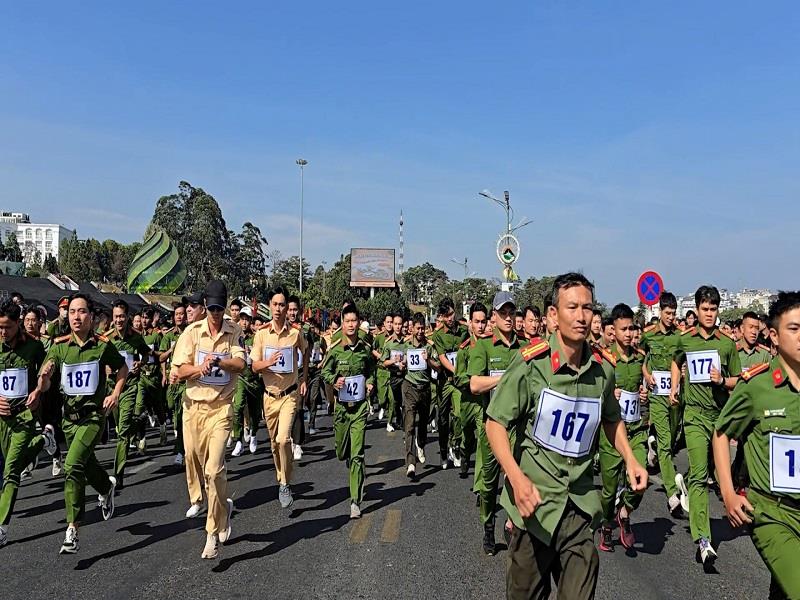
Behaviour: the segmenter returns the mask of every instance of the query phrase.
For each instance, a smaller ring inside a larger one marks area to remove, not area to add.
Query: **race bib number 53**
[[[532,432],[533,439],[540,445],[564,456],[579,458],[588,455],[591,451],[594,438],[600,422],[600,399],[584,398],[573,398],[545,388],[540,395]]]
[[[794,435],[770,433],[769,437],[770,445],[770,490],[774,492],[795,493],[800,493],[800,435]]]

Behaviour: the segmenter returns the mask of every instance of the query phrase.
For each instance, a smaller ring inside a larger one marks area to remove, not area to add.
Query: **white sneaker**
[[[317,433],[317,429],[313,427],[310,427],[308,431],[309,436],[310,435],[314,435]]]
[[[155,415],[152,415],[148,414],[148,418],[151,429],[155,427],[157,423]]]
[[[449,448],[448,456],[450,460],[455,468],[461,468],[461,460],[456,453],[455,448]]]
[[[368,410],[369,416],[373,416],[374,414],[374,408],[371,402],[369,404]]]
[[[406,471],[406,475],[409,477],[413,477],[415,474],[415,465],[411,464],[409,464]]]
[[[232,524],[233,500],[229,498],[227,500],[227,525],[225,529],[219,533],[218,539],[223,544],[227,542],[230,538],[232,530]]]
[[[383,408],[382,407],[379,411],[378,416],[378,420],[383,420],[384,418],[385,412]]]
[[[52,463],[52,476],[55,477],[61,476],[63,472],[63,467],[60,458],[55,458],[54,456]]]
[[[232,456],[235,457],[239,457],[242,453],[243,449],[243,445],[241,441],[237,441],[232,452]]]
[[[689,509],[689,499],[688,492],[683,475],[680,473],[676,473],[675,480],[676,485],[680,491],[679,495],[682,508],[688,513]]]
[[[350,518],[353,519],[358,519],[361,517],[361,513],[359,505],[354,502],[351,502],[350,509]]]
[[[184,458],[183,454],[179,453],[175,456],[174,463],[177,466],[183,466],[184,464]]]
[[[4,526],[0,525],[0,547],[2,547],[6,545],[8,541],[8,537],[7,534],[8,530],[8,526]]]
[[[709,540],[705,538],[701,538],[698,547],[698,552],[699,558],[705,568],[711,568],[718,557],[718,556],[711,544]]]
[[[204,512],[205,508],[203,504],[192,504],[186,513],[186,518],[190,518],[189,519],[197,517],[203,512]]]
[[[426,463],[426,459],[424,449],[417,445],[416,441],[415,440],[415,445],[417,457],[418,461],[422,464]]]
[[[217,534],[207,534],[207,538],[205,546],[201,555],[201,559],[216,559],[219,555],[219,540]]]
[[[391,423],[387,422],[386,429],[387,432],[394,432],[395,430]]]
[[[249,428],[244,428],[243,433],[243,442],[245,443],[249,443],[251,436]]]
[[[47,424],[44,428],[42,435],[45,441],[44,446],[45,451],[51,456],[55,454],[58,448],[55,438],[55,433],[52,425]]]
[[[229,436],[226,442],[226,449],[228,449],[231,447],[232,443],[232,438]]]
[[[671,515],[676,517],[679,516],[682,512],[681,500],[678,494],[674,494],[668,498],[668,508]]]
[[[76,554],[79,548],[77,530],[73,526],[69,526],[66,531],[66,535],[59,552],[61,554]]]
[[[101,509],[103,519],[108,520],[113,516],[114,510],[114,494],[117,481],[114,476],[109,476],[109,480],[111,484],[110,490],[107,495],[98,495],[98,504]]]
[[[298,444],[297,445],[293,445],[293,457],[295,461],[299,461],[302,459],[303,453],[302,447]]]
[[[656,440],[655,436],[650,435],[647,440],[648,451],[647,454],[647,465],[650,467],[654,467],[657,462],[657,455],[656,451],[654,447]]]
[[[252,435],[250,439],[249,444],[249,450],[251,454],[255,454],[256,451],[258,446],[257,440],[256,436]]]

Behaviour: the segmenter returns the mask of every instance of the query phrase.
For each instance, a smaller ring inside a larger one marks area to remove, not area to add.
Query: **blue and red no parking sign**
[[[656,271],[647,271],[641,274],[637,283],[637,293],[641,302],[647,306],[652,306],[659,302],[660,296],[664,289],[664,285],[662,277]]]

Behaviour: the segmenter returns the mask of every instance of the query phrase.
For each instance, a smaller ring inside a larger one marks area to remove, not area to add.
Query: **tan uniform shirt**
[[[253,362],[265,360],[274,352],[281,352],[283,356],[279,363],[260,374],[266,390],[269,394],[278,395],[291,386],[298,383],[299,366],[297,360],[297,350],[307,355],[307,344],[300,325],[290,325],[286,320],[283,329],[276,331],[274,320],[256,332],[250,356]]]
[[[206,319],[190,324],[179,337],[174,350],[171,365],[176,369],[185,364],[198,365],[203,362],[205,355],[212,353],[224,359],[237,358],[246,361],[246,355],[243,346],[243,334],[240,327],[229,320],[223,320],[220,331],[216,336],[212,336]],[[216,367],[208,376],[186,381],[186,397],[195,402],[209,402],[221,399],[232,399],[236,390],[239,374],[227,372]]]

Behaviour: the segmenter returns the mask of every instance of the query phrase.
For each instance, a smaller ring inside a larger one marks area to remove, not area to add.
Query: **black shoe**
[[[461,479],[465,479],[468,477],[469,467],[469,462],[467,458],[463,458],[462,463],[460,469],[460,473],[459,475]]]
[[[495,546],[494,527],[494,522],[492,521],[484,525],[483,549],[484,553],[488,556],[493,556],[496,550]]]

